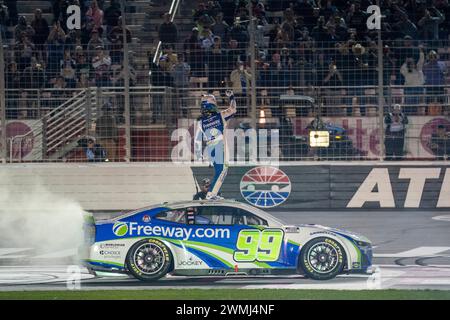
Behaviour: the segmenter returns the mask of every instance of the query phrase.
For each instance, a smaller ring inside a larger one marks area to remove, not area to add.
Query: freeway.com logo
[[[158,226],[140,225],[136,222],[116,222],[113,226],[112,230],[115,235],[119,237],[128,236],[158,236],[186,240],[194,238],[200,239],[205,238],[210,239],[214,238],[221,239],[226,239],[230,238],[230,230],[223,228],[192,228],[174,227]]]

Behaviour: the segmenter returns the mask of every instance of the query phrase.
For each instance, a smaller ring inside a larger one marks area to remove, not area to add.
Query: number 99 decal
[[[245,229],[240,231],[238,237],[236,245],[237,250],[234,253],[234,260],[238,262],[251,262],[255,261],[266,262],[270,262],[277,261],[279,257],[283,240],[284,234],[283,230],[279,229],[266,229],[261,231],[256,229]]]

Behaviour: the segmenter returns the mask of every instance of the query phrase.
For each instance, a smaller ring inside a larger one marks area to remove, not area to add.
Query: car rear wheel
[[[156,239],[144,239],[134,244],[130,249],[127,256],[126,264],[130,273],[136,278],[143,281],[154,281],[164,276],[169,271],[173,258],[170,251],[164,243]]]
[[[329,280],[341,273],[345,263],[345,255],[344,250],[338,242],[330,238],[322,237],[311,240],[305,244],[301,251],[299,259],[299,265],[304,273],[307,277],[316,280]]]

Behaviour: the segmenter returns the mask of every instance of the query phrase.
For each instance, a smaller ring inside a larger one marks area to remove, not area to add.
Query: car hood
[[[317,224],[302,224],[297,226],[301,228],[303,227],[314,228],[318,230],[318,231],[321,230],[336,233],[343,236],[348,237],[356,241],[358,241],[365,242],[370,244],[371,242],[368,238],[358,233],[352,231],[341,229],[329,227]]]

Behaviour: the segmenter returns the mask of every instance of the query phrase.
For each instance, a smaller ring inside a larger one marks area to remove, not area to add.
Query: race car
[[[371,243],[366,237],[347,231],[335,229],[314,224],[288,225],[277,218],[257,208],[240,202],[228,200],[216,201],[189,201],[156,205],[125,213],[109,220],[95,220],[91,214],[85,222],[85,244],[82,249],[85,264],[92,273],[100,271],[127,273],[142,281],[153,281],[161,278],[168,274],[184,276],[222,276],[241,275],[245,276],[260,275],[301,274],[314,280],[328,280],[344,273],[371,273],[372,250]]]

